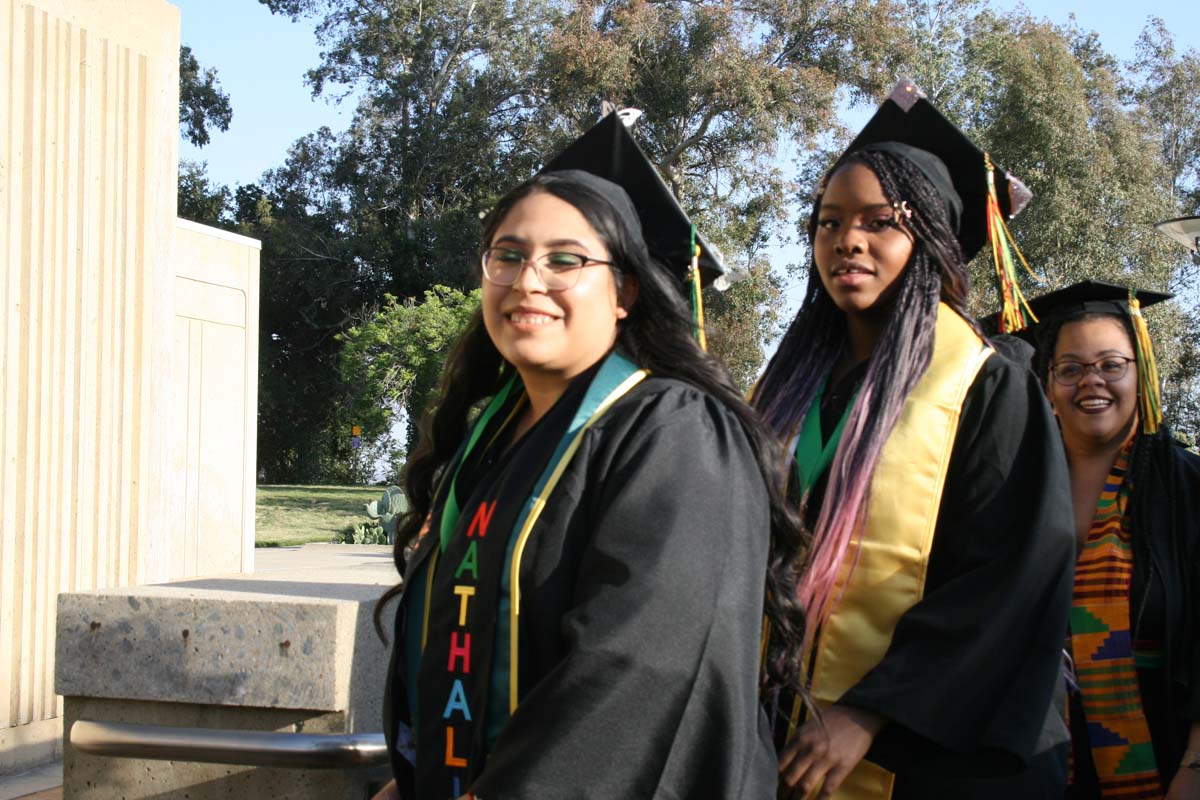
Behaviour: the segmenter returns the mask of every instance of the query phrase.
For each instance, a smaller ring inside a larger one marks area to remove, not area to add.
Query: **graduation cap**
[[[704,346],[703,317],[700,288],[715,282],[727,273],[721,253],[698,232],[675,196],[627,128],[622,116],[624,112],[608,114],[546,165],[542,172],[580,170],[615,183],[628,193],[641,223],[643,234],[650,254],[665,264],[675,277],[691,283],[690,295],[697,328],[697,337]]]
[[[901,80],[868,123],[850,144],[842,158],[861,150],[883,150],[906,157],[927,177],[945,201],[965,258],[969,260],[987,244],[991,243],[998,287],[1003,300],[1005,332],[1017,331],[1027,324],[1026,313],[1029,309],[1015,279],[1018,259],[1036,280],[1008,230],[1006,220],[1020,213],[1033,195],[1021,181],[993,164],[989,156],[929,102],[921,91],[909,80]]]
[[[1161,422],[1160,392],[1157,369],[1149,334],[1141,309],[1173,298],[1173,294],[1143,290],[1094,280],[1086,280],[1042,295],[1027,302],[1040,322],[1021,331],[1018,335],[1043,350],[1052,344],[1048,342],[1039,342],[1040,335],[1050,324],[1088,314],[1128,315],[1131,320],[1135,336],[1139,390],[1139,405],[1144,433],[1155,433]],[[985,327],[998,328],[998,313],[985,320]],[[1053,353],[1043,353],[1046,358]]]

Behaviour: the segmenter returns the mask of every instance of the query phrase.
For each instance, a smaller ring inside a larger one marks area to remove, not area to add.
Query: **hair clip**
[[[907,201],[894,201],[892,206],[897,217],[902,217],[906,220],[911,220],[914,211],[908,205]]]

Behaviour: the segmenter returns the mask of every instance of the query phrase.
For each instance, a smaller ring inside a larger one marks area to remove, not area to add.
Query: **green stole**
[[[519,700],[519,654],[520,570],[523,551],[533,529],[557,483],[580,446],[587,430],[648,374],[618,353],[610,353],[593,377],[515,519],[507,534],[498,597],[473,597],[472,602],[491,603],[498,607],[490,664],[489,683],[482,740],[486,751],[507,723]],[[408,576],[410,590],[405,592],[405,657],[410,721],[416,730],[417,679],[428,633],[433,586],[440,556],[453,546],[461,515],[460,503],[455,484],[464,463],[478,447],[486,429],[495,428],[496,416],[508,406],[510,414],[521,387],[515,376],[495,395],[473,426],[470,434],[446,473],[450,481],[438,491],[443,505],[434,542],[426,542],[413,557],[415,562]],[[465,759],[458,757],[462,744],[446,751],[446,761],[455,774],[466,768]],[[504,420],[485,447],[493,446],[497,434],[512,420]],[[459,597],[437,598],[437,602],[457,604]],[[452,698],[446,710],[462,705]]]
[[[795,447],[795,460],[800,496],[807,494],[831,464],[838,448],[843,431],[858,394],[856,390],[827,441],[822,442],[821,419],[820,409],[829,378],[821,382],[802,423]]]

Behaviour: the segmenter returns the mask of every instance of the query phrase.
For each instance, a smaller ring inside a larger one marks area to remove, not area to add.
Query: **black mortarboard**
[[[933,106],[910,80],[901,80],[843,154],[842,159],[853,153],[868,150],[884,151],[907,158],[927,178],[944,200],[966,261],[990,243],[998,288],[1003,302],[1005,331],[1018,330],[1026,324],[1026,307],[1017,281],[1016,268],[1018,261],[1032,274],[1009,232],[1006,221],[1020,212],[1032,197],[1032,193],[1018,179],[993,165],[989,156]]]
[[[1029,300],[1029,304],[1041,323],[1045,323],[1081,312],[1128,314],[1129,310],[1130,287],[1091,280],[1085,280],[1058,290],[1051,291]],[[1140,306],[1144,308],[1173,298],[1174,294],[1135,289],[1133,292]],[[1027,337],[1031,334],[1036,336],[1037,325],[1033,325],[1021,333]]]
[[[1029,300],[1029,305],[1039,320],[1016,334],[1037,347],[1037,338],[1048,323],[1081,313],[1130,314],[1129,302],[1130,288],[1100,281],[1085,280],[1057,290],[1051,291]],[[1173,294],[1142,290],[1134,290],[1140,306],[1144,308],[1173,298]],[[986,332],[993,334],[999,332],[999,313],[995,313],[980,321]]]
[[[664,262],[677,278],[687,280],[692,261],[693,226],[688,216],[653,164],[646,156],[617,113],[610,113],[576,140],[546,165],[543,171],[581,170],[613,182],[625,190],[632,201],[642,225],[643,235],[651,254]],[[696,232],[695,243],[700,247],[699,266],[704,286],[709,284],[727,272],[720,252]]]
[[[1134,346],[1137,352],[1140,403],[1144,430],[1149,433],[1155,432],[1161,419],[1157,369],[1152,346],[1141,309],[1173,298],[1174,294],[1136,289],[1100,281],[1087,280],[1029,299],[1028,304],[1039,321],[1015,334],[1037,347],[1042,358],[1049,359],[1053,355],[1042,352],[1052,344],[1043,340],[1042,333],[1049,330],[1052,324],[1082,314],[1110,314],[1130,317],[1135,334]],[[982,321],[984,328],[990,332],[998,330],[999,312]]]
[[[987,210],[989,193],[988,172],[992,173],[1000,211],[1007,220],[1021,211],[1033,196],[1022,182],[992,164],[986,154],[926,99],[924,95],[911,81],[902,80],[848,147],[845,154],[866,149],[888,150],[908,157],[934,185],[950,207],[952,220],[957,217],[960,243],[966,260],[970,260],[989,240]],[[899,143],[909,148],[895,148],[883,143]]]

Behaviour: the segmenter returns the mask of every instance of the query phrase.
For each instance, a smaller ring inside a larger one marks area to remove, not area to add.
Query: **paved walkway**
[[[311,582],[336,583],[341,570],[370,571],[378,583],[385,585],[396,580],[390,546],[310,544],[298,547],[260,548],[255,551],[255,576],[262,580],[293,580],[297,572],[303,572]],[[26,772],[0,777],[0,800],[62,800],[63,767],[60,761]]]
[[[8,776],[0,777],[0,800],[58,800],[62,799],[62,762],[56,762],[31,771]]]

